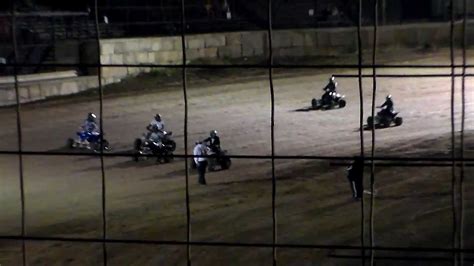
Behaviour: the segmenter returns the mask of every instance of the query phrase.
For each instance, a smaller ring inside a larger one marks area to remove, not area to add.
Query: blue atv
[[[76,133],[77,137],[76,139],[69,138],[68,141],[68,147],[72,149],[78,148],[83,149],[87,149],[92,150],[96,152],[99,152],[101,148],[101,141],[103,141],[102,144],[104,151],[107,151],[111,149],[109,143],[106,139],[102,139],[101,134],[97,132],[80,131]]]

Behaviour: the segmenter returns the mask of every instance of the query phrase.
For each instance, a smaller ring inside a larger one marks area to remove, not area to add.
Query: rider
[[[157,125],[153,125],[152,127],[151,125],[151,129],[150,131],[147,135],[147,139],[155,143],[159,143],[161,140],[160,131]]]
[[[154,118],[147,127],[147,128],[150,132],[152,129],[152,127],[156,125],[158,130],[163,131],[165,126],[160,114],[156,114],[154,117]]]
[[[156,133],[160,139],[164,136],[164,133],[163,133],[165,126],[164,122],[162,119],[160,114],[156,114],[154,117],[154,118],[147,127],[147,129],[148,131]]]
[[[323,89],[325,92],[322,97],[323,102],[328,103],[331,99],[332,94],[336,92],[337,84],[337,83],[334,76],[331,76],[328,83]]]
[[[382,114],[389,115],[393,115],[394,109],[394,104],[391,95],[387,95],[386,98],[385,102],[378,108],[382,108]]]
[[[81,126],[84,131],[90,133],[98,132],[98,126],[96,122],[96,120],[97,116],[93,113],[88,113],[87,117],[82,126]]]
[[[220,151],[220,139],[218,135],[216,134],[219,133],[215,130],[211,130],[210,133],[210,137],[207,138],[202,141],[205,143],[209,143],[208,146],[212,152],[216,153],[217,155]]]
[[[88,145],[89,144],[87,140],[89,134],[98,134],[99,130],[99,128],[96,122],[96,120],[97,116],[93,113],[88,113],[87,117],[82,126],[81,127],[86,134],[81,135],[81,139],[80,137],[81,144],[86,145]]]
[[[153,125],[150,130],[148,134],[146,136],[147,141],[146,145],[150,148],[153,154],[158,156],[156,161],[160,162],[165,160],[161,155],[163,154],[161,138],[161,130],[159,130],[157,125]]]

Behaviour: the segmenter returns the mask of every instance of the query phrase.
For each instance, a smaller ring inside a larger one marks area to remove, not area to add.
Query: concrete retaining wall
[[[77,77],[56,79],[36,81],[19,82],[19,94],[21,103],[31,102],[40,100],[55,96],[75,94],[79,92],[98,87],[98,80],[97,76],[84,76],[82,77]],[[16,97],[14,85],[11,83],[9,84],[4,84],[0,85],[0,106],[16,105]]]
[[[353,27],[345,28],[310,29],[292,30],[274,30],[273,35],[273,56],[278,57],[294,57],[349,54],[357,51],[357,28]],[[251,32],[240,32],[191,35],[186,36],[186,46],[187,60],[192,61],[198,59],[243,59],[247,57],[260,57],[269,55],[267,31],[253,31]],[[138,38],[102,40],[101,45],[101,64],[182,64],[181,37],[156,37],[154,38]],[[381,26],[378,30],[378,48],[414,48],[429,45],[442,46],[449,45],[450,31],[449,23],[421,23],[390,26]],[[126,76],[149,71],[149,68],[113,68],[109,67],[103,69],[103,76],[107,83],[116,82]],[[362,41],[363,49],[371,49],[373,41],[373,27],[363,27],[362,32]],[[474,23],[470,23],[468,35],[470,44],[474,43]],[[461,27],[456,27],[456,34],[460,41]]]

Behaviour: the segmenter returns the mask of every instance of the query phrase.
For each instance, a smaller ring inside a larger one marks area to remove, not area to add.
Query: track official
[[[361,157],[356,157],[352,164],[347,168],[348,174],[348,179],[350,183],[351,188],[353,197],[355,200],[359,200],[362,198],[363,192],[363,178],[364,166],[364,162]]]
[[[199,177],[198,180],[199,184],[204,185],[206,185],[205,175],[207,166],[207,158],[203,157],[194,157],[194,160],[196,164],[198,172]],[[197,142],[194,148],[193,153],[194,156],[202,156],[207,154],[206,150],[206,146],[201,142]]]

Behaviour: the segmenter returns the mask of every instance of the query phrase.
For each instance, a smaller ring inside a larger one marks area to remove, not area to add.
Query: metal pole
[[[386,9],[387,11],[386,4],[386,0],[382,0],[381,13],[382,13],[381,18],[381,24],[384,25],[386,24],[386,16],[387,18]]]

